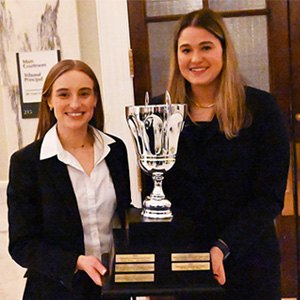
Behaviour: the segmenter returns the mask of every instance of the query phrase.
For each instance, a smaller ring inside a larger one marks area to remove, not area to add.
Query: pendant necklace
[[[196,102],[195,102],[192,100],[191,99],[192,104],[197,107],[200,108],[208,109],[214,107],[215,105],[215,103],[213,103],[209,105],[205,106],[201,105]]]

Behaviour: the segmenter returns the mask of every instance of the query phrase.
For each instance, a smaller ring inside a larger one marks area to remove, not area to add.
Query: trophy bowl
[[[171,202],[165,198],[162,186],[163,178],[164,173],[171,169],[175,162],[179,137],[184,125],[186,114],[186,104],[171,104],[169,96],[167,92],[166,97],[166,104],[156,105],[151,105],[147,104],[142,106],[126,106],[126,116],[127,122],[135,142],[137,156],[139,166],[144,172],[152,177],[154,184],[151,194],[144,199],[143,204],[142,214],[144,218],[157,219],[172,219]]]

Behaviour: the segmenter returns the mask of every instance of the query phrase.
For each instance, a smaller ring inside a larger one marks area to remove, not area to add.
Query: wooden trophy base
[[[142,210],[136,209],[131,209],[129,216],[129,225],[128,229],[114,229],[114,238],[115,254],[111,261],[110,270],[104,279],[103,292],[104,299],[109,299],[110,297],[127,296],[178,295],[177,296],[190,294],[215,296],[210,299],[218,299],[218,295],[222,294],[223,289],[212,276],[209,251],[209,247],[197,239],[195,242],[192,228],[187,224],[176,220],[176,215],[171,222],[166,222],[151,220],[145,220],[140,214]]]

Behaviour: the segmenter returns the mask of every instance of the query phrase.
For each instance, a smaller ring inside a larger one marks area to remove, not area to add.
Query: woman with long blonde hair
[[[287,131],[274,96],[269,93],[247,86],[239,72],[236,55],[225,25],[220,15],[207,8],[189,13],[181,18],[175,31],[173,43],[169,89],[172,101],[176,103],[186,103],[188,107],[188,117],[180,137],[176,162],[173,168],[165,174],[164,189],[166,196],[172,203],[174,218],[190,219],[195,229],[194,234],[195,240],[209,242],[213,276],[225,290],[224,299],[261,299],[280,300],[280,253],[273,220],[282,211],[289,163],[289,140]],[[157,103],[161,98],[154,98],[152,102]],[[192,299],[190,295],[185,299]]]

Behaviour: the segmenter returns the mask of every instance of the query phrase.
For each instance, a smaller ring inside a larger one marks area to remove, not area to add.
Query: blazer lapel
[[[109,145],[111,149],[111,150],[105,159],[106,162],[110,172],[115,190],[117,199],[117,211],[121,224],[122,228],[125,228],[125,222],[126,224],[125,215],[125,208],[126,204],[125,203],[124,198],[126,198],[126,182],[124,182],[123,173],[124,175],[124,170],[122,170],[124,163],[121,156],[119,156],[119,152],[117,148],[117,143],[114,143]],[[128,184],[129,186],[129,181]]]
[[[119,190],[118,179],[116,178],[120,177],[117,175],[119,174],[118,165],[118,159],[115,155],[116,151],[114,151],[114,147],[116,146],[116,143],[114,143],[109,145],[111,149],[105,160],[109,169],[113,182],[116,193],[117,199],[119,194]]]

